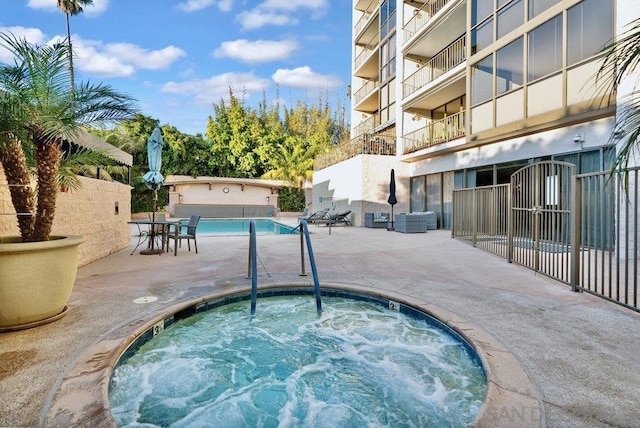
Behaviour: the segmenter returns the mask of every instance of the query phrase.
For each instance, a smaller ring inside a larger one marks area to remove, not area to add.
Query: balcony
[[[369,78],[378,73],[379,71],[379,32],[376,32],[367,43],[360,45],[356,45],[356,54],[354,62],[354,75],[363,78]]]
[[[381,125],[381,116],[379,113],[371,116],[365,119],[360,123],[354,127],[354,135],[373,134],[375,128]]]
[[[368,112],[372,112],[378,109],[378,96],[377,91],[379,84],[379,75],[366,81],[363,86],[356,91],[353,95],[354,109],[358,111]]]
[[[317,171],[362,154],[375,155],[392,156],[396,156],[396,139],[394,133],[389,132],[372,135],[373,134],[364,134],[357,137],[348,142],[335,147],[331,152],[316,157],[314,164],[314,170]]]
[[[361,9],[356,8],[356,10],[360,10],[363,12],[361,17],[359,18],[354,27],[354,35],[358,35],[366,26],[370,19],[378,9],[379,5],[379,0],[372,0],[367,6]]]
[[[455,0],[431,0],[424,3],[424,5],[418,9],[414,9],[413,15],[403,27],[404,41],[405,43],[412,37],[420,31],[434,15],[450,2]]]
[[[424,127],[409,133],[403,136],[402,154],[408,154],[419,150],[436,146],[465,136],[465,111],[463,111],[435,121],[428,124]]]
[[[462,63],[466,60],[466,37],[463,35],[432,58],[423,66],[403,81],[403,99],[409,96]]]

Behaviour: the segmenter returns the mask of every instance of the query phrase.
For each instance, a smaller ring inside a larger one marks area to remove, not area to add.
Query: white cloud
[[[107,10],[109,6],[109,0],[93,0],[93,5],[88,5],[83,7],[83,14],[90,18],[95,17],[101,14]],[[33,9],[58,10],[57,4],[57,0],[28,0],[27,7]]]
[[[181,57],[186,56],[185,52],[178,48],[171,46],[158,50],[147,50],[136,45],[123,43],[105,44],[101,42],[81,39],[76,36],[72,36],[72,40],[75,54],[74,63],[78,69],[100,77],[129,77],[135,74],[138,69],[156,70],[168,68],[171,64]]]
[[[46,36],[40,29],[34,28],[29,28],[18,26],[11,27],[0,27],[0,32],[5,33],[10,33],[20,39],[26,39],[29,43],[41,45],[45,44],[48,41]],[[8,50],[1,46],[0,47],[0,62],[7,63],[13,63],[15,57]]]
[[[229,86],[237,93],[243,91],[247,94],[263,92],[269,85],[269,80],[256,77],[253,73],[225,73],[206,79],[200,79],[181,82],[169,82],[162,86],[161,92],[171,94],[191,96],[195,96],[196,103],[205,106],[210,106],[215,103],[217,103],[222,99],[228,100]]]
[[[254,30],[267,25],[273,25],[280,26],[297,24],[299,20],[287,15],[263,12],[257,9],[253,9],[255,10],[242,12],[237,15],[236,20],[240,23],[243,30]]]
[[[281,86],[286,86],[294,88],[333,88],[338,87],[342,84],[339,78],[329,75],[323,75],[312,71],[310,67],[305,66],[292,69],[279,69],[272,75],[272,79]]]
[[[233,2],[235,0],[220,0],[218,6],[221,11],[227,11],[227,12],[232,10]]]
[[[209,7],[214,4],[214,0],[188,0],[177,5],[176,8],[185,12],[192,12],[204,9]]]
[[[159,50],[150,51],[133,44],[125,43],[106,44],[104,50],[105,54],[116,57],[125,62],[131,63],[140,69],[146,69],[155,70],[168,68],[174,62],[181,57],[186,56],[186,54],[183,50],[173,46],[169,46]]]
[[[283,60],[289,57],[298,47],[298,43],[294,40],[287,40],[279,41],[265,40],[249,41],[245,39],[240,39],[233,41],[223,42],[218,49],[215,50],[213,54],[215,57],[235,59],[248,64],[266,63],[272,61]]]
[[[293,12],[298,10],[305,9],[309,10],[313,12],[314,17],[324,16],[330,8],[330,4],[329,0],[265,0],[259,7],[263,10],[280,10]]]

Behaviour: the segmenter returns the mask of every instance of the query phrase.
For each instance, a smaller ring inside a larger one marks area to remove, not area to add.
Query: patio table
[[[180,221],[168,220],[159,220],[142,219],[140,220],[132,220],[127,223],[130,224],[134,224],[139,228],[138,241],[131,254],[131,255],[145,242],[147,242],[147,248],[139,252],[144,255],[156,254],[160,254],[169,250],[168,241],[166,237],[171,225],[180,225]],[[162,244],[161,248],[155,248],[155,240],[157,225],[162,231]],[[147,225],[148,229],[144,231],[141,226]]]

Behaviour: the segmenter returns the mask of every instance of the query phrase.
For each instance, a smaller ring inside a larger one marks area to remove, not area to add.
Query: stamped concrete
[[[312,240],[321,285],[378,294],[430,311],[469,339],[478,350],[489,374],[489,395],[476,426],[517,426],[636,427],[640,417],[638,356],[640,352],[640,315],[587,294],[571,292],[568,287],[451,238],[447,231],[430,231],[425,234],[406,234],[355,227],[328,228],[311,226]],[[110,371],[128,341],[168,313],[207,297],[249,289],[247,271],[248,237],[202,237],[198,239],[199,253],[184,251],[156,256],[129,255],[132,247],[83,267],[79,271],[68,314],[58,321],[29,330],[0,334],[0,426],[21,427],[112,426],[106,396]],[[301,278],[300,242],[297,236],[261,236],[257,237],[259,288],[286,285],[310,286],[312,282],[307,260],[305,269],[309,275]],[[148,295],[158,299],[144,303],[133,302]]]

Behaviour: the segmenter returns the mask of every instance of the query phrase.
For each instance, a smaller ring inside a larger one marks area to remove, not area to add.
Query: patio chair
[[[351,226],[353,224],[350,222],[349,215],[351,214],[351,210],[347,210],[347,211],[337,214],[334,219],[335,220],[334,225],[343,223],[342,224]]]
[[[347,211],[330,215],[328,218],[323,218],[316,221],[317,224],[332,225],[334,226],[340,224],[348,225],[352,225],[348,217],[352,210],[347,210]]]
[[[190,252],[190,240],[194,240],[195,253],[198,254],[197,246],[196,231],[198,223],[200,219],[200,215],[192,215],[190,219],[188,224],[181,224],[171,225],[174,229],[168,233],[167,237],[169,240],[174,239],[174,256],[178,256],[177,255],[178,246],[181,246],[182,239],[187,241],[188,249]],[[182,228],[186,228],[186,233],[182,233]]]
[[[329,215],[329,208],[325,208],[325,209],[318,211],[317,211],[310,215],[305,217],[301,216],[298,217],[299,225],[290,232],[292,233],[297,230],[300,226],[301,222],[299,221],[304,220],[309,224],[316,223],[317,225],[317,222],[323,219],[327,219]]]
[[[320,221],[329,218],[329,207],[324,209],[316,212],[312,214],[306,218],[303,219],[306,220],[308,224],[316,224]]]

